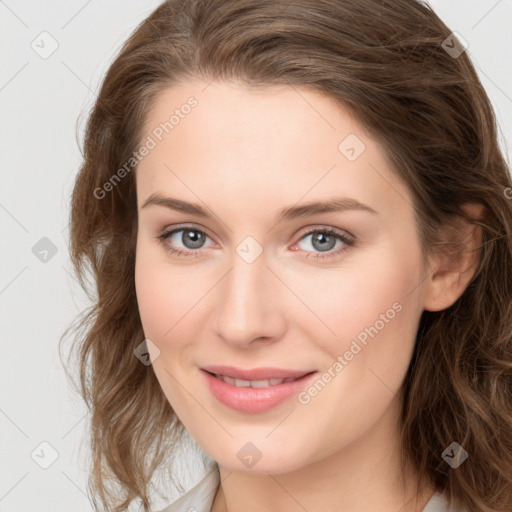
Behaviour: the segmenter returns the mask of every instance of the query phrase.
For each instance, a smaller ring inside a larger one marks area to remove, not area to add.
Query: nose
[[[283,285],[273,272],[267,267],[268,262],[262,254],[254,261],[249,263],[235,253],[232,266],[219,285],[218,300],[214,322],[215,328],[215,334],[229,344],[240,348],[253,346],[254,342],[261,341],[271,342],[281,338],[286,330],[286,318],[284,312]]]

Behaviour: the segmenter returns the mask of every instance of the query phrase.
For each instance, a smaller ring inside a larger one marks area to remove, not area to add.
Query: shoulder
[[[438,491],[436,491],[431,498],[422,511],[423,512],[467,512],[466,509],[457,508],[453,505],[448,507],[448,502],[444,494]]]
[[[158,512],[210,512],[216,492],[220,483],[220,476],[217,462],[215,462],[201,480],[177,500]],[[448,506],[448,502],[444,494],[436,491],[421,512],[467,512],[466,510]]]
[[[220,475],[217,463],[214,463],[202,479],[188,491],[177,500],[158,512],[210,512],[216,492],[220,483]]]

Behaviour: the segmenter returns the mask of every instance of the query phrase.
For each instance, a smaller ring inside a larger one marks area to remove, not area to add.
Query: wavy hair
[[[379,141],[395,171],[411,189],[424,258],[442,250],[455,257],[465,250],[456,224],[463,219],[481,228],[482,240],[476,272],[462,295],[449,309],[422,312],[413,355],[405,380],[400,430],[403,466],[411,459],[417,470],[452,501],[472,512],[512,511],[512,185],[509,166],[499,146],[498,127],[493,109],[466,51],[456,57],[444,50],[451,31],[426,3],[413,0],[167,0],[157,7],[133,32],[112,61],[87,120],[80,167],[71,197],[69,248],[74,271],[93,303],[62,336],[73,330],[72,356],[81,382],[76,386],[91,412],[90,441],[92,460],[89,483],[96,508],[99,500],[109,511],[120,512],[137,498],[148,512],[152,502],[149,487],[154,472],[175,452],[185,430],[164,395],[151,366],[143,365],[133,354],[144,338],[135,292],[134,274],[137,222],[135,172],[129,172],[106,193],[98,193],[140,145],[148,113],[161,91],[190,79],[238,81],[257,88],[284,85],[307,87],[343,104]],[[440,455],[455,440],[468,452],[468,460],[455,469],[449,467]],[[460,207],[466,203],[482,204],[484,213],[481,218],[469,218]],[[93,276],[94,293],[88,292],[87,275]]]

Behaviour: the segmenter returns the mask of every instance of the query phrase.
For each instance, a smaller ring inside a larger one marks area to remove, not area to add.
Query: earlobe
[[[459,237],[462,244],[461,252],[455,254],[439,253],[432,259],[424,299],[424,309],[428,311],[440,311],[446,309],[455,303],[465,291],[475,274],[480,260],[480,250],[482,243],[481,228],[461,218],[455,231],[447,230],[448,241],[455,241],[449,238]],[[483,204],[467,204],[460,207],[470,219],[478,220],[482,218],[484,210]]]

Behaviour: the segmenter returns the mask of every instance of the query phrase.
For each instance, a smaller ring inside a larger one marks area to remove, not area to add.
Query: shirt
[[[158,512],[210,512],[220,481],[220,475],[217,463],[214,463],[211,468],[203,478],[193,487],[177,500]],[[448,507],[448,503],[443,494],[439,492],[435,492],[422,511],[423,512],[465,512],[464,510]]]

